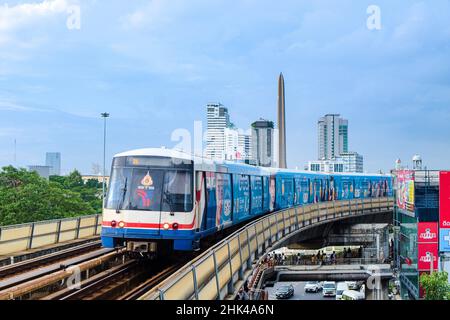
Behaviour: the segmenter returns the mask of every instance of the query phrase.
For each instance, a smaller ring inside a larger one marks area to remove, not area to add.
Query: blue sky
[[[17,139],[17,164],[21,166],[44,163],[46,151],[61,151],[63,172],[76,168],[89,174],[93,163],[102,163],[102,123],[99,112],[110,111],[107,158],[120,151],[143,147],[174,146],[170,139],[172,131],[178,128],[193,130],[194,120],[205,120],[206,103],[218,100],[229,108],[232,120],[238,127],[246,129],[251,122],[261,117],[276,120],[277,78],[280,71],[284,74],[286,85],[287,141],[288,165],[303,167],[304,163],[317,157],[317,119],[325,113],[339,113],[349,120],[349,147],[365,156],[365,170],[391,169],[397,157],[408,164],[413,154],[420,153],[429,168],[450,168],[450,2],[446,0],[420,1],[353,1],[245,0],[233,2],[222,0],[166,0],[140,1],[61,0],[29,1],[0,1],[0,166],[13,163],[14,139]],[[381,30],[368,30],[366,8],[372,4],[379,6],[381,13]],[[80,7],[81,29],[68,29],[66,24],[72,4]]]

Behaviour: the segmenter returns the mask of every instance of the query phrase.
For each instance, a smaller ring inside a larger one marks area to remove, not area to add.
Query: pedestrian
[[[238,294],[237,298],[239,299],[237,300],[244,300],[244,292],[243,288],[240,288]]]
[[[360,246],[358,250],[358,257],[361,258],[362,258],[362,246]]]

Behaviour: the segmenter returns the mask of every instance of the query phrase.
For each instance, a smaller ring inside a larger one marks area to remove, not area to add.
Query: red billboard
[[[441,171],[440,174],[439,198],[439,205],[440,225],[439,223],[440,228],[450,228],[450,171]]]
[[[431,263],[433,260],[433,269],[435,272],[438,268],[438,244],[437,242],[435,243],[419,243],[418,246],[418,270],[421,271],[430,271],[431,267]]]
[[[438,243],[438,223],[436,222],[419,222],[418,225],[418,243]]]

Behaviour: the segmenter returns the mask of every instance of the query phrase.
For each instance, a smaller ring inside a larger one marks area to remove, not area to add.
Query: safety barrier
[[[187,300],[191,299],[204,300],[224,299],[228,294],[233,294],[236,283],[244,278],[244,273],[251,271],[253,262],[266,252],[266,248],[274,248],[283,238],[311,225],[342,218],[370,213],[383,212],[393,209],[393,198],[373,198],[371,199],[362,199],[327,202],[295,207],[276,212],[262,217],[255,221],[250,223],[214,246],[186,265],[164,281],[156,288],[143,295],[140,300]]]
[[[52,220],[7,226],[0,226],[0,255],[7,255],[18,252],[67,241],[84,238],[100,234],[101,228],[102,216],[98,214],[64,219]]]

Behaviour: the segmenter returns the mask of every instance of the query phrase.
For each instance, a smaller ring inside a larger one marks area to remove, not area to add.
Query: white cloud
[[[175,21],[176,16],[183,12],[185,7],[191,7],[192,3],[190,1],[174,0],[166,1],[168,0],[151,0],[149,3],[130,13],[120,18],[122,25],[125,29],[141,28],[142,27],[156,26],[160,27],[165,24],[170,23],[170,21]]]
[[[25,3],[16,5],[11,7],[7,4],[0,6],[0,32],[9,31],[13,30],[39,20],[66,12],[70,4],[67,0],[47,0],[37,3]]]
[[[0,111],[4,111],[25,112],[35,111],[39,112],[49,112],[50,110],[38,108],[24,106],[8,99],[0,99]]]

